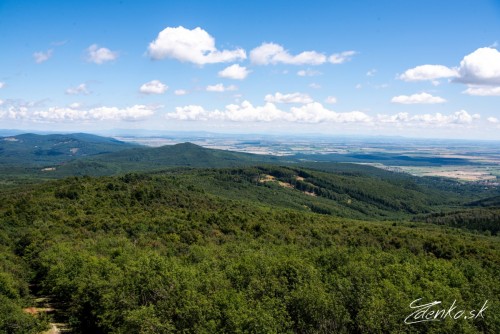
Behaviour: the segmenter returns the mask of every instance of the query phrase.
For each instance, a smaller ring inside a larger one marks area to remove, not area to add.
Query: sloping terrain
[[[12,164],[1,167],[0,211],[0,333],[39,333],[57,321],[66,324],[76,333],[373,333],[408,332],[404,320],[411,312],[410,303],[419,297],[428,302],[440,299],[446,306],[456,300],[461,309],[477,310],[488,300],[488,308],[484,316],[470,320],[463,319],[421,323],[410,327],[413,333],[441,332],[500,333],[500,289],[498,283],[500,268],[498,188],[466,184],[440,178],[421,178],[356,164],[306,161],[207,149],[188,143],[156,148],[127,146],[105,139],[77,135],[74,139],[56,136],[52,143],[40,144],[42,152],[63,152],[79,143],[86,156],[73,156],[29,153],[36,162],[25,166],[12,154]],[[29,312],[41,298],[49,298],[51,305],[58,305],[58,316]],[[38,145],[34,137],[21,137],[25,148]],[[117,151],[105,153],[107,146]]]
[[[411,325],[412,333],[445,332],[495,333],[500,330],[500,288],[497,283],[500,270],[500,245],[498,237],[470,233],[463,230],[418,223],[356,220],[331,214],[312,213],[307,207],[299,208],[302,200],[318,201],[317,205],[344,202],[347,214],[348,196],[354,202],[367,198],[366,207],[375,213],[406,210],[406,204],[427,205],[425,194],[414,189],[395,206],[384,207],[384,201],[393,201],[409,190],[382,183],[367,184],[360,196],[358,187],[370,180],[307,170],[261,166],[253,168],[205,169],[180,169],[150,174],[134,173],[116,177],[74,177],[33,186],[6,190],[0,193],[0,246],[2,250],[0,273],[0,328],[10,333],[37,333],[45,323],[21,310],[33,303],[33,294],[50,297],[65,308],[66,322],[78,333],[236,333],[384,333],[409,331],[403,319],[411,313],[410,303],[419,297],[428,302],[440,299],[446,307],[456,300],[460,309],[477,310],[488,300],[488,308],[480,318],[468,320],[447,318],[442,321]],[[327,191],[340,191],[330,194],[343,197],[329,200]]]
[[[31,165],[42,166],[48,166],[57,164],[77,158],[82,157],[95,155],[117,151],[136,146],[136,145],[123,142],[110,138],[81,133],[61,135],[63,134],[42,135],[32,134],[24,134],[0,138],[0,165],[21,165],[26,167]]]

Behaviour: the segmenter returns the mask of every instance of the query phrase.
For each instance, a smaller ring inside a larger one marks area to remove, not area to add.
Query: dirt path
[[[65,323],[59,322],[63,316],[63,312],[62,309],[52,302],[50,297],[43,297],[35,299],[36,306],[25,308],[24,312],[37,316],[39,314],[46,314],[50,315],[54,322],[50,322],[50,329],[40,334],[52,334],[69,333],[71,332],[69,326]]]

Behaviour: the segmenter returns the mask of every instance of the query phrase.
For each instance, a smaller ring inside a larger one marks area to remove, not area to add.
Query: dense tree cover
[[[8,245],[8,237],[4,232],[0,236],[1,240],[0,249],[0,332],[5,333],[38,333],[47,328],[47,320],[43,317],[35,317],[23,311],[23,308],[28,306],[33,302],[29,295],[29,290],[28,283],[31,279],[29,269],[24,261],[13,253],[12,249]]]
[[[69,134],[62,134],[40,135],[27,133],[9,137],[0,137],[0,166],[16,167],[29,165],[38,167],[46,165],[54,165],[80,157],[89,156],[124,150],[128,148],[136,147],[138,145],[123,142],[110,138],[81,133]]]
[[[498,235],[500,228],[500,208],[491,208],[487,209],[483,208],[481,209],[471,209],[447,212],[435,213],[424,216],[416,216],[413,221],[423,221],[430,223],[474,230]]]
[[[498,187],[486,186],[482,184],[467,182],[461,182],[450,178],[438,177],[419,177],[404,173],[400,173],[384,170],[376,167],[365,165],[349,163],[319,162],[303,162],[299,165],[310,169],[324,171],[330,173],[342,173],[345,175],[362,175],[367,177],[380,179],[405,188],[419,186],[431,195],[436,191],[447,192],[446,197],[465,199],[472,201],[471,205],[484,206],[484,200],[493,201],[498,205]]]
[[[0,298],[7,301],[0,309],[2,323],[11,328],[22,317],[29,317],[21,311],[30,283],[38,286],[41,294],[48,295],[65,305],[69,322],[77,333],[412,333],[500,332],[500,245],[498,237],[474,234],[461,230],[414,222],[360,221],[329,214],[316,214],[308,204],[329,208],[349,216],[358,210],[332,204],[347,200],[364,202],[371,212],[359,213],[365,217],[383,212],[410,215],[412,211],[432,207],[434,201],[443,206],[446,202],[438,193],[431,200],[411,184],[398,194],[394,185],[364,179],[300,169],[271,167],[237,169],[177,170],[152,174],[128,174],[118,177],[80,177],[6,190],[0,194],[0,239],[2,250],[0,284]],[[408,305],[418,297],[426,301],[442,300],[444,308],[456,300],[460,309],[479,309],[487,299],[489,307],[482,318],[471,320],[462,319],[406,325],[403,320],[412,312]],[[27,328],[16,330],[20,333],[37,332]],[[30,318],[31,323],[38,326],[36,318]],[[316,196],[304,194],[305,190],[313,192]],[[410,211],[404,203],[414,204]],[[292,188],[277,183],[289,183]]]
[[[252,167],[197,170],[178,170],[172,171],[183,183],[229,199],[247,199],[274,206],[285,207],[350,218],[371,219],[396,219],[413,217],[413,215],[440,211],[452,207],[461,207],[471,199],[469,195],[456,192],[449,188],[445,190],[440,188],[433,187],[431,183],[418,183],[412,178],[384,171],[380,174],[373,175],[373,170],[360,168],[356,171],[357,165],[338,166],[331,165],[332,170],[328,171],[316,170],[293,166],[289,167],[268,165]],[[482,195],[488,195],[496,190],[485,189]],[[354,171],[345,171],[352,166]],[[265,180],[271,176],[273,181]]]

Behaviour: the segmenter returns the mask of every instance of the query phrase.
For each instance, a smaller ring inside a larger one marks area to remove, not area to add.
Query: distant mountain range
[[[4,137],[0,137],[0,165],[12,165],[23,164],[27,166],[45,166],[53,164],[59,164],[77,158],[114,152],[123,150],[129,148],[137,147],[136,144],[127,143],[111,138],[82,133],[68,134],[57,134],[41,135],[29,133]]]
[[[447,190],[454,187],[470,193],[483,191],[475,186],[463,188],[459,183],[441,178],[435,179],[415,177],[407,174],[393,173],[369,166],[351,163],[381,162],[387,165],[412,165],[435,166],[451,164],[459,165],[468,161],[462,159],[427,157],[411,157],[399,154],[387,154],[383,153],[371,154],[299,154],[292,156],[282,156],[262,155],[206,148],[190,143],[184,143],[153,148],[124,142],[111,138],[82,133],[49,135],[28,134],[0,137],[0,183],[8,184],[28,182],[39,182],[45,179],[61,178],[71,176],[108,176],[134,172],[154,172],[176,167],[203,168],[228,168],[269,165],[300,166],[328,172],[359,173],[403,183],[410,181],[427,186],[432,182],[432,188]]]

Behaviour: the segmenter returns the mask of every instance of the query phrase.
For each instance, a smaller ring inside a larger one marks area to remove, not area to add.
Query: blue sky
[[[330,135],[400,135],[412,137],[500,139],[500,1],[127,1],[22,1],[0,0],[0,42],[2,46],[0,61],[0,128],[66,131],[99,131],[116,129],[193,130],[236,133],[320,133]]]

